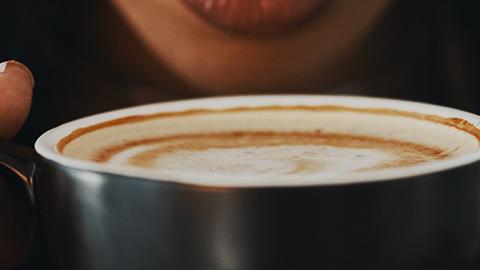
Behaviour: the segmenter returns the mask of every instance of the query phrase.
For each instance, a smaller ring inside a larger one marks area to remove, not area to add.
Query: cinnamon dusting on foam
[[[57,145],[57,149],[62,154],[66,145],[79,137],[97,130],[114,126],[141,122],[155,119],[188,116],[200,114],[227,113],[231,112],[254,111],[270,111],[274,110],[291,111],[314,111],[323,112],[328,111],[337,112],[341,111],[346,112],[355,112],[395,116],[400,116],[412,118],[420,120],[424,120],[453,127],[459,130],[464,131],[476,137],[480,142],[480,130],[466,120],[457,118],[446,118],[438,116],[398,110],[391,109],[367,108],[358,108],[333,105],[309,106],[273,106],[251,107],[240,107],[216,110],[210,109],[196,109],[177,112],[163,112],[154,114],[130,116],[104,122],[87,127],[77,129],[67,136],[61,139]]]
[[[452,149],[443,149],[403,140],[378,137],[374,135],[364,135],[322,131],[318,129],[295,131],[288,130],[268,131],[268,124],[265,130],[235,130],[235,128],[225,131],[198,131],[175,134],[159,134],[138,138],[122,139],[113,144],[103,146],[87,158],[92,161],[103,163],[109,162],[117,156],[132,149],[134,153],[126,158],[125,163],[137,167],[154,168],[157,160],[186,151],[198,153],[207,152],[211,149],[236,149],[280,147],[333,147],[345,149],[357,149],[361,152],[367,149],[375,149],[394,157],[365,167],[358,167],[357,171],[409,166],[430,161],[445,159],[452,155]],[[358,108],[330,105],[320,106],[280,106],[240,107],[216,110],[210,109],[199,109],[176,112],[164,112],[155,114],[131,116],[104,122],[76,130],[59,141],[57,145],[58,151],[63,154],[67,145],[79,138],[93,132],[103,129],[147,121],[191,116],[226,115],[230,113],[275,111],[336,112],[346,112],[370,114],[385,116],[401,116],[416,120],[422,120],[463,131],[473,136],[472,140],[480,141],[480,130],[466,120],[455,118],[445,118],[437,116],[390,109]],[[322,164],[319,160],[314,161],[307,158],[295,158],[291,161],[296,165],[290,173],[296,173],[321,170]],[[142,146],[149,146],[137,151]]]
[[[443,149],[437,149],[413,143],[372,137],[340,134],[331,134],[316,131],[312,132],[228,132],[213,134],[180,135],[142,140],[133,141],[125,145],[107,148],[92,159],[98,162],[108,162],[113,156],[130,148],[142,145],[160,145],[139,153],[129,158],[127,163],[134,166],[150,168],[158,158],[179,151],[199,152],[214,148],[223,149],[261,147],[302,146],[328,146],[353,149],[375,149],[394,154],[394,160],[376,165],[368,169],[377,169],[394,167],[409,166],[424,162],[443,159],[449,156]],[[313,168],[318,169],[318,163],[299,158],[293,161],[296,165],[298,172],[305,172]]]

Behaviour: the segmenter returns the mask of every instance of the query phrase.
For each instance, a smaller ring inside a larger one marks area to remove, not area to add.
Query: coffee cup
[[[46,237],[52,260],[60,269],[196,269],[223,270],[250,269],[477,269],[480,265],[480,117],[460,110],[416,102],[366,97],[342,96],[293,96],[281,95],[207,98],[154,104],[99,114],[67,123],[44,133],[36,142],[34,152],[9,143],[2,143],[0,149],[0,166],[11,172],[10,180],[20,189],[33,220]]]

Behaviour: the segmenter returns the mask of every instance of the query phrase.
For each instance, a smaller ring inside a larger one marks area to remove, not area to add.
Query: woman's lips
[[[211,23],[226,30],[249,35],[271,35],[283,33],[301,26],[310,20],[326,0],[181,0],[192,10],[197,14]]]

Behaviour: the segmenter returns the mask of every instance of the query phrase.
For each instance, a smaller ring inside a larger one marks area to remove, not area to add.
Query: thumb
[[[32,95],[32,91],[34,84],[34,79],[32,74],[28,68],[19,62],[13,61],[9,61],[0,63],[0,139],[11,139],[16,134],[23,124],[27,117],[30,109]]]

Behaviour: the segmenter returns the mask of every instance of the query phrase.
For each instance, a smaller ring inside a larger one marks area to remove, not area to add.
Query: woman
[[[35,73],[35,88],[32,108],[29,112],[34,81],[30,71],[18,62],[8,62],[0,67],[0,138],[15,140],[29,145],[45,130],[57,124],[89,114],[116,108],[157,101],[201,96],[258,93],[315,93],[358,94],[397,97],[438,103],[476,112],[480,111],[476,89],[478,85],[478,40],[475,27],[475,10],[470,1],[465,1],[319,0],[212,0],[145,0],[79,1],[68,3],[61,1],[30,1],[2,3],[4,25],[0,47],[0,60],[22,59]],[[22,262],[30,246],[31,227],[15,194],[4,181],[0,181],[0,216],[8,221],[0,224],[0,269],[11,267]],[[37,248],[31,256],[41,253],[42,248]],[[24,128],[19,129],[29,115]]]

